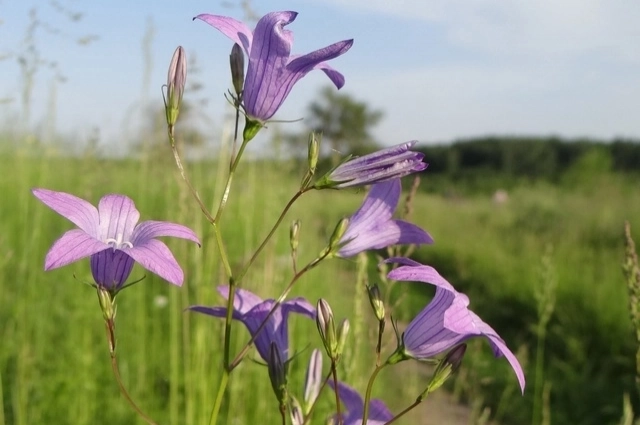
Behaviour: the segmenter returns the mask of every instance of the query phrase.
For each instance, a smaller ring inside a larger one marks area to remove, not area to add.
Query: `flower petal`
[[[408,259],[400,258],[393,258],[384,262],[389,262],[400,263],[402,259],[406,263],[413,264],[411,263],[419,264],[418,266],[412,265],[402,266],[395,269],[388,273],[387,277],[392,280],[405,281],[418,281],[432,284],[454,293],[457,292],[452,285],[436,271],[433,267],[420,264]]]
[[[191,306],[186,309],[215,317],[225,318],[227,310],[225,307],[209,307],[205,306],[195,305],[196,306]],[[240,314],[234,311],[233,310],[232,315],[232,319],[240,319]]]
[[[316,316],[316,310],[304,297],[298,297],[282,303],[282,307],[286,312],[285,314],[292,312],[298,313],[306,316],[314,320]]]
[[[56,212],[69,220],[89,235],[98,239],[97,231],[99,223],[99,218],[98,211],[93,205],[86,201],[73,195],[63,192],[58,192],[46,189],[36,188],[31,191],[40,201]]]
[[[342,88],[345,82],[344,76],[324,62],[340,56],[347,52],[353,45],[353,39],[341,41],[301,56],[291,57],[287,69],[295,80],[291,85],[301,78],[313,69],[322,69],[338,89]]]
[[[182,270],[169,249],[163,242],[153,239],[151,239],[142,244],[123,250],[143,267],[152,272],[158,275],[169,282],[179,286],[183,284],[184,275]]]
[[[104,241],[107,239],[115,239],[118,243],[123,242],[130,241],[135,226],[139,219],[140,215],[134,204],[133,200],[125,195],[114,194],[110,194],[101,198],[99,202],[98,209],[100,220],[99,228],[100,228],[99,238]]]
[[[263,301],[260,297],[247,290],[239,288],[235,291],[234,304],[233,308],[241,314],[245,314],[252,310],[256,306],[262,303]],[[227,300],[229,296],[229,285],[221,285],[223,286],[218,286],[217,291]]]
[[[133,268],[134,262],[133,258],[126,254],[123,250],[108,248],[102,251],[92,255],[90,261],[92,274],[95,282],[98,286],[108,290],[117,290],[121,288],[129,276]]]
[[[52,246],[49,250],[45,258],[45,270],[49,270],[61,267],[109,248],[108,245],[92,237],[82,230],[78,229],[73,229],[63,234]]]
[[[247,114],[258,119],[265,120],[273,116],[283,102],[293,85],[282,84],[289,78],[289,73],[286,69],[290,54],[293,37],[291,32],[282,28],[296,19],[297,12],[287,11],[289,12],[275,12],[269,13],[260,19],[254,32],[254,38],[250,53],[244,92],[244,100]]]
[[[229,17],[207,14],[200,14],[193,19],[199,19],[203,21],[217,29],[226,36],[236,43],[243,47],[246,54],[249,55],[253,38],[252,32],[244,23]]]
[[[157,237],[161,237],[165,236],[174,237],[190,240],[201,246],[200,242],[194,231],[187,227],[179,224],[162,221],[145,221],[138,224],[133,231],[131,238],[131,242],[134,246],[138,244]]]

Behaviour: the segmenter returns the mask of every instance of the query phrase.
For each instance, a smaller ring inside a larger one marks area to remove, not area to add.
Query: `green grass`
[[[103,323],[94,291],[82,283],[91,279],[87,261],[44,273],[44,256],[53,241],[73,225],[35,200],[29,189],[39,187],[71,192],[94,203],[107,192],[124,193],[134,199],[143,219],[171,220],[190,226],[202,237],[202,249],[182,240],[167,240],[187,276],[183,288],[174,287],[136,266],[132,278],[146,276],[144,281],[118,295],[117,348],[124,382],[144,410],[161,424],[206,424],[221,374],[222,321],[182,311],[191,304],[221,305],[214,287],[226,282],[212,232],[179,178],[167,147],[167,160],[144,162],[129,160],[72,159],[6,154],[0,158],[0,190],[3,194],[0,227],[0,374],[2,393],[0,425],[140,423],[119,394],[111,372]],[[516,188],[505,205],[494,205],[488,197],[449,198],[421,193],[415,201],[413,221],[430,231],[437,243],[418,251],[415,258],[432,265],[471,299],[471,306],[505,338],[510,346],[533,360],[537,343],[533,331],[537,320],[534,289],[542,283],[541,262],[550,245],[551,263],[558,282],[557,305],[548,330],[544,380],[552,383],[552,424],[613,424],[621,415],[623,390],[633,388],[633,346],[627,311],[626,291],[621,272],[623,219],[631,220],[638,241],[640,202],[635,183],[608,175],[588,190],[569,190],[547,185]],[[235,268],[247,260],[300,181],[279,164],[258,162],[242,164],[224,216],[222,231]],[[315,301],[320,295],[331,302],[337,317],[350,317],[354,334],[341,369],[362,390],[371,365],[372,322],[366,298],[355,289],[355,263],[335,260],[306,274],[294,292]],[[503,423],[530,423],[532,413],[533,367],[528,367],[528,388],[524,399],[515,391],[516,381],[503,359],[489,361],[490,351],[485,343],[473,344],[461,375],[472,380],[458,384],[464,397],[484,400]],[[362,200],[362,192],[328,192],[306,194],[284,222],[301,218],[300,261],[303,265],[319,252],[339,217],[351,214]],[[233,374],[223,413],[230,423],[278,423],[278,412],[264,366],[246,360]],[[245,280],[245,286],[264,297],[275,297],[291,278],[287,225],[278,232]],[[303,354],[293,363],[291,391],[300,395],[302,375],[311,349],[320,345],[314,322],[294,317],[291,330],[293,347]],[[423,384],[413,372],[401,379],[389,371],[376,386],[376,396],[385,398],[396,412],[411,402]],[[224,174],[213,163],[188,164],[191,177],[205,203],[213,209],[221,192]],[[401,303],[393,314],[404,325],[428,300],[424,294],[400,297]],[[246,342],[247,332],[237,326],[234,353]],[[322,419],[334,409],[329,400],[323,400],[318,418]]]

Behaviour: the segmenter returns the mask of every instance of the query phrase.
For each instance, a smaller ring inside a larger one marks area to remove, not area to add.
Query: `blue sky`
[[[373,133],[383,143],[389,145],[413,139],[433,143],[486,134],[552,134],[567,137],[640,137],[640,2],[633,0],[512,0],[348,0],[253,1],[254,9],[261,14],[274,10],[295,10],[300,14],[288,28],[295,33],[293,53],[305,53],[343,39],[355,38],[351,51],[330,63],[347,77],[344,91],[385,111],[385,118]],[[57,87],[56,129],[83,140],[99,127],[101,142],[121,149],[138,121],[141,98],[161,103],[160,90],[174,48],[183,44],[189,56],[196,56],[200,72],[197,78],[206,86],[197,96],[209,99],[205,111],[215,138],[220,134],[227,105],[222,95],[230,86],[227,60],[232,42],[212,28],[190,18],[204,12],[242,17],[241,9],[224,7],[220,1],[117,0],[85,3],[77,0],[59,0],[62,4],[85,13],[83,19],[72,25],[43,1],[0,1],[0,56],[18,52],[28,23],[28,10],[38,4],[38,17],[61,31],[61,36],[38,32],[37,44],[45,58],[57,61],[67,81]],[[5,126],[14,124],[20,112],[21,75],[14,57],[0,61],[0,104]],[[276,118],[287,121],[304,117],[306,105],[329,79],[317,70],[297,84]],[[43,69],[36,76],[33,124],[39,123],[50,107],[51,72]],[[143,84],[142,40],[150,19],[154,25],[151,71]],[[88,46],[76,45],[75,37],[95,34],[99,38]]]

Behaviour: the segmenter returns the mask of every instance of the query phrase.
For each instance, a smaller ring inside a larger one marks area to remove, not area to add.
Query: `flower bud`
[[[304,413],[308,415],[319,394],[323,379],[322,372],[323,361],[322,354],[319,349],[314,349],[311,356],[307,369],[305,378],[304,395]]]
[[[341,356],[343,352],[346,343],[346,339],[348,335],[350,328],[350,324],[348,319],[343,319],[338,329],[337,336],[338,343],[336,353],[336,358]]]
[[[281,406],[286,402],[287,388],[287,378],[286,367],[282,360],[279,348],[275,342],[271,342],[270,349],[270,355],[268,365],[268,371],[272,387],[277,398]]]
[[[370,303],[372,307],[374,313],[378,321],[385,321],[385,308],[384,303],[381,297],[379,286],[376,284],[369,286],[367,286],[367,290],[369,298]]]
[[[291,225],[290,228],[290,246],[293,253],[295,253],[297,250],[299,240],[300,220],[294,220]]]
[[[97,286],[97,294],[104,319],[107,321],[114,321],[116,314],[116,309],[115,298],[110,291],[102,287]]]
[[[167,123],[170,126],[174,126],[177,120],[182,99],[186,83],[186,76],[187,70],[186,55],[182,46],[178,46],[172,58],[168,72],[167,83],[167,94],[165,102],[165,108]]]
[[[311,174],[315,173],[316,168],[319,156],[319,140],[320,136],[314,132],[312,132],[309,137],[308,146],[308,162],[309,170]]]
[[[461,364],[466,350],[466,344],[462,344],[457,346],[447,353],[447,355],[440,361],[435,370],[431,380],[427,388],[421,397],[423,397],[441,387],[450,376],[457,371]]]
[[[289,407],[291,419],[293,425],[302,425],[304,422],[304,416],[303,411],[298,401],[295,397],[291,397],[290,404],[290,409]]]
[[[346,231],[348,227],[349,223],[349,218],[342,218],[336,226],[330,239],[329,246],[330,251],[337,250],[340,246],[340,242]]]
[[[243,89],[244,81],[244,55],[240,46],[236,43],[232,48],[230,56],[230,66],[232,79],[232,83],[236,94],[240,99]]]
[[[330,358],[335,359],[338,344],[333,314],[330,305],[323,299],[319,299],[317,303],[317,312],[316,321],[319,332],[327,353]]]

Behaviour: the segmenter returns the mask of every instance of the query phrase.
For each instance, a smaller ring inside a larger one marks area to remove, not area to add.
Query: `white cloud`
[[[640,2],[621,0],[408,0],[389,1],[385,0],[322,0],[334,3],[338,7],[356,11],[391,15],[410,20],[419,20],[429,24],[441,24],[448,40],[455,45],[494,55],[550,57],[565,55],[581,55],[596,52],[627,61],[640,63],[640,50],[637,43],[640,38]]]

